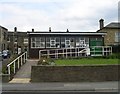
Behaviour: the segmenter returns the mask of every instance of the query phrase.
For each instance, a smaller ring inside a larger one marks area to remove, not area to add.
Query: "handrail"
[[[14,63],[16,60],[22,56],[24,56],[22,55],[26,53],[25,51],[24,53],[17,57],[17,58],[7,65],[7,67]]]
[[[17,68],[19,69],[20,67],[19,63],[20,65],[20,61],[21,61],[21,65],[23,65],[23,61],[24,59],[24,64],[27,59],[27,51],[25,52],[19,56],[17,58],[7,65],[8,71],[9,76],[11,73],[11,68],[10,67],[13,63],[14,65],[13,64],[14,68],[14,75],[16,71],[16,63],[15,65],[16,61],[18,61],[17,64],[18,64]],[[18,60],[20,59],[21,57],[21,60]]]

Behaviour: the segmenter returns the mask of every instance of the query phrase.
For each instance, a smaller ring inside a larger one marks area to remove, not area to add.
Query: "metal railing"
[[[44,58],[44,56],[48,58],[52,58],[50,57],[55,58],[57,59],[62,57],[63,58],[74,57],[89,56],[105,56],[112,55],[112,47],[110,46],[90,46],[92,47],[87,48],[89,47],[83,48],[80,47],[76,48],[67,48],[53,49],[39,50],[39,59],[43,56]]]
[[[91,47],[92,50],[91,51],[92,55],[90,56],[105,56],[112,55],[112,47],[110,46],[95,46]]]
[[[14,74],[17,72],[16,70],[18,70],[23,64],[26,63],[27,60],[27,52],[25,52],[23,54],[19,56],[14,60],[12,62],[7,65],[8,73],[10,75],[13,72]],[[13,68],[13,69],[12,68]],[[13,71],[12,71],[13,70]]]
[[[85,48],[81,48],[77,47],[79,48],[66,48],[56,49],[42,50],[39,51],[39,60],[43,55],[43,57],[46,56],[48,58],[52,58],[52,55],[54,59],[55,57],[57,59],[63,57],[64,58],[73,57],[86,56],[86,49]]]

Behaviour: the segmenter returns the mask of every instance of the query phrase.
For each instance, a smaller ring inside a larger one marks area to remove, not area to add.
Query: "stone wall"
[[[118,42],[115,42],[115,33],[120,31],[120,29],[116,28],[111,29],[113,28],[104,28],[98,32],[107,32],[107,35],[105,35],[104,40],[105,45],[114,45],[115,43],[118,44]]]
[[[118,65],[100,65],[98,66],[32,66],[31,81],[32,82],[74,82],[91,81],[114,81],[118,80]]]
[[[2,74],[2,83],[6,83],[10,81],[12,79],[10,75],[8,74]]]

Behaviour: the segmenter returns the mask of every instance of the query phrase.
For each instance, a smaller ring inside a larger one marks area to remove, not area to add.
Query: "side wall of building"
[[[7,38],[8,30],[5,28],[1,26],[0,27],[0,51],[5,50],[7,50]]]
[[[107,45],[115,45],[120,44],[120,42],[116,42],[118,41],[116,38],[117,32],[120,32],[120,29],[114,28],[104,28],[98,32],[107,32],[107,34],[104,38],[104,44]]]

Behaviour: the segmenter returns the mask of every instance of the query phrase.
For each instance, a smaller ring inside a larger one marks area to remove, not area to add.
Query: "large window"
[[[71,48],[75,47],[75,39],[71,37],[62,37],[61,40],[61,48],[67,48],[71,47]]]
[[[56,37],[47,37],[46,40],[46,47],[49,48],[60,48],[60,38]]]
[[[85,37],[81,38],[83,37],[79,38],[80,37],[76,38],[76,47],[89,47],[89,38],[83,38]]]
[[[116,32],[115,35],[115,42],[120,42],[120,32]]]
[[[45,38],[43,37],[33,37],[35,38],[31,38],[31,48],[45,48]]]

